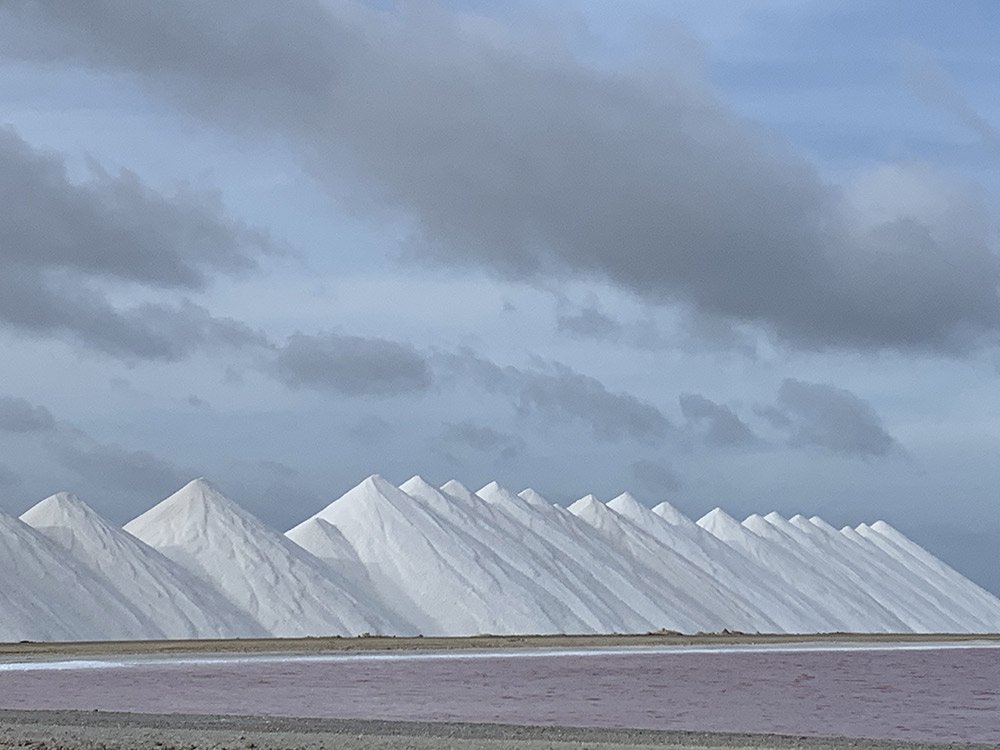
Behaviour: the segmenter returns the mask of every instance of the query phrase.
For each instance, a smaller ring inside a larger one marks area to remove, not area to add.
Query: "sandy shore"
[[[887,750],[892,747],[901,750],[984,750],[993,746],[970,744],[943,745],[837,738],[825,739],[763,735],[546,727],[522,727],[505,725],[392,722],[346,720],[277,719],[237,717],[121,714],[107,713],[0,711],[0,750],[31,748],[38,750],[264,750],[372,749],[377,750],[543,750],[617,750],[621,748],[697,748],[708,750],[772,749],[777,750]]]
[[[359,651],[406,651],[472,649],[581,648],[666,645],[677,646],[784,644],[823,642],[876,644],[881,643],[950,643],[988,640],[1000,642],[1000,634],[967,635],[943,634],[848,634],[768,635],[731,633],[689,635],[652,633],[639,635],[474,636],[470,637],[349,637],[274,639],[191,640],[106,642],[40,643],[31,642],[0,644],[0,660],[39,657],[107,656],[152,654],[271,653],[328,653]]]

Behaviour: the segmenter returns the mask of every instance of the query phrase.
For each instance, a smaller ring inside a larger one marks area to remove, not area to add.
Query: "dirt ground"
[[[870,750],[984,750],[992,746],[968,744],[941,745],[841,738],[812,738],[743,734],[723,734],[615,729],[593,729],[496,725],[229,717],[61,712],[22,712],[0,711],[0,750],[191,750],[446,750],[622,750],[626,748],[663,748],[713,750]]]
[[[962,642],[987,640],[1000,642],[1000,634],[967,635],[943,634],[849,634],[839,633],[795,635],[725,633],[685,635],[671,633],[653,633],[637,635],[574,635],[435,637],[387,637],[375,636],[275,639],[253,639],[46,643],[29,642],[0,644],[0,660],[13,661],[35,657],[69,657],[173,654],[282,653],[329,653],[359,651],[404,651],[474,649],[581,648],[636,646],[680,646],[790,644],[811,642],[890,643]]]

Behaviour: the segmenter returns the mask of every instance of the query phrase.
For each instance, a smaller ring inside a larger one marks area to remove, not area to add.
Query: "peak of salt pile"
[[[651,511],[640,503],[635,497],[628,492],[623,492],[611,500],[607,503],[608,507],[621,515],[628,517],[633,518],[637,515],[643,515],[643,511]]]
[[[506,506],[522,508],[531,505],[542,507],[550,504],[532,489],[533,499],[530,503],[520,496],[508,490],[496,481],[492,481],[475,492],[478,497],[495,507]]]
[[[613,512],[602,503],[592,494],[588,494],[571,504],[567,509],[572,513],[578,516],[584,512],[599,514],[609,514]]]
[[[64,526],[70,526],[79,522],[89,523],[100,520],[100,516],[75,495],[67,492],[58,492],[44,499],[23,514],[20,518],[31,526],[29,519],[39,522],[43,525],[56,528]]]
[[[808,519],[808,521],[823,530],[829,533],[837,533],[837,529],[819,516],[814,515]],[[793,521],[797,518],[804,518],[800,515],[796,515]]]
[[[481,504],[482,500],[464,485],[453,478],[440,487],[441,491],[452,498],[460,500],[469,505]]]
[[[167,638],[200,638],[253,637],[266,635],[266,631],[244,612],[234,606],[216,591],[141,541],[107,521],[74,494],[58,493],[40,502],[21,516],[21,520],[64,549],[79,562],[110,583],[118,593]]]
[[[697,521],[698,525],[724,541],[729,537],[740,537],[744,530],[739,522],[719,507],[714,508]]]
[[[676,526],[690,526],[694,524],[692,520],[683,514],[668,502],[663,501],[652,509],[651,511],[670,524]]]
[[[397,488],[411,497],[422,501],[436,513],[445,514],[450,513],[456,501],[465,504],[471,499],[471,492],[460,498],[451,496],[437,489],[429,482],[419,475],[415,475]],[[455,488],[460,492],[460,488]]]
[[[398,625],[385,619],[373,602],[367,601],[367,592],[355,591],[341,574],[241,508],[204,480],[200,479],[192,482],[125,526],[125,530],[156,549],[223,594],[236,606],[245,611],[269,633],[282,637],[341,635],[394,631]]]
[[[531,505],[540,506],[551,505],[546,498],[535,490],[529,487],[518,493],[518,496]]]

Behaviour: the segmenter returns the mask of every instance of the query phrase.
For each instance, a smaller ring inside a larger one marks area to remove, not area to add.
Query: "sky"
[[[0,510],[18,514],[54,491],[72,490],[113,521],[126,522],[194,477],[203,476],[275,528],[290,528],[374,472],[398,484],[418,473],[438,485],[454,477],[475,488],[495,479],[517,491],[529,485],[560,504],[592,492],[606,500],[627,489],[650,506],[666,499],[695,519],[718,505],[740,518],[754,512],[819,514],[837,526],[884,519],[981,584],[1000,594],[1000,316],[997,203],[1000,187],[1000,7],[991,2],[569,2],[258,0],[96,1],[0,0]]]

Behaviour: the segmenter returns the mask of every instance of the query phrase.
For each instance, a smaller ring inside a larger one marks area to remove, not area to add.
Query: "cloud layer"
[[[847,390],[826,384],[809,383],[790,378],[784,380],[780,388],[776,405],[761,412],[774,426],[789,432],[791,445],[820,447],[849,456],[868,457],[883,457],[900,448],[897,442],[886,430],[880,417],[869,403]]]
[[[260,336],[238,321],[215,318],[205,309],[185,299],[172,304],[150,303],[124,308],[113,305],[102,288],[110,281],[174,294],[204,290],[215,274],[228,274],[253,268],[259,255],[275,249],[265,234],[248,228],[223,213],[217,197],[184,191],[169,197],[152,191],[133,173],[111,175],[92,164],[89,182],[71,182],[61,157],[34,149],[10,129],[0,129],[0,281],[0,324],[31,335],[68,338],[106,353],[127,358],[174,360],[204,346],[260,344]]]
[[[425,357],[410,345],[378,338],[367,338],[336,333],[327,333],[318,335],[293,334],[278,351],[274,371],[278,379],[292,388],[308,388],[333,391],[352,396],[366,395],[385,396],[425,391],[431,386],[431,372]]]
[[[692,428],[703,433],[707,443],[718,446],[729,446],[752,445],[759,440],[749,426],[740,419],[730,407],[712,401],[699,394],[683,394],[678,398],[682,413]]]
[[[33,404],[21,398],[6,396],[0,396],[0,431],[15,433],[47,432],[53,430],[56,424],[53,415],[45,407]]]
[[[685,303],[710,314],[759,323],[801,347],[965,349],[1000,325],[997,267],[980,198],[952,189],[929,218],[907,196],[936,188],[937,177],[916,170],[885,174],[877,196],[822,182],[810,165],[723,105],[708,87],[654,68],[608,72],[583,65],[554,38],[544,52],[502,23],[441,10],[408,17],[405,11],[377,11],[355,3],[193,2],[159,3],[107,0],[80,5],[41,0],[8,0],[3,18],[8,54],[38,60],[65,60],[101,70],[132,72],[156,91],[221,127],[284,136],[335,193],[349,179],[356,204],[399,210],[413,222],[413,251],[447,264],[480,265],[520,278],[551,274],[602,278],[651,301]]]
[[[654,405],[631,394],[611,391],[597,379],[578,372],[559,362],[539,362],[537,368],[527,369],[507,365],[502,366],[468,351],[456,354],[441,354],[436,358],[439,365],[449,376],[458,376],[490,392],[510,396],[519,414],[536,417],[541,420],[563,423],[579,422],[589,426],[592,434],[598,440],[616,442],[625,439],[654,444],[663,441],[672,427],[664,413]]]

